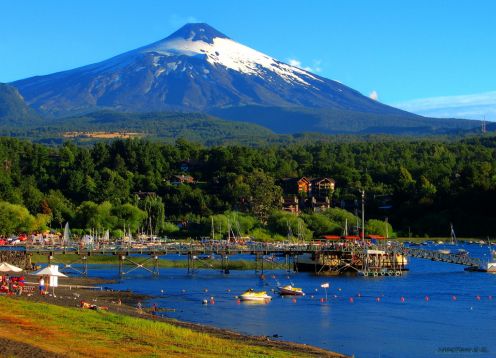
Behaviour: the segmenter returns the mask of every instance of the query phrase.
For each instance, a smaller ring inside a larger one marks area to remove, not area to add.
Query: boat
[[[496,273],[496,250],[491,250],[491,258],[489,261],[482,265],[478,267],[477,266],[469,267],[465,268],[466,271],[474,271],[481,272]],[[491,243],[488,244],[491,245]]]
[[[486,272],[496,273],[496,262],[489,262],[488,261],[487,266]]]
[[[447,254],[445,255],[450,254],[451,254],[451,250],[445,249],[439,249],[438,252],[442,254]]]
[[[278,287],[280,295],[285,295],[300,296],[304,296],[305,294],[302,290],[301,288],[297,288],[292,286],[293,285],[288,285],[284,286]]]
[[[490,250],[491,255],[491,259],[487,264],[486,272],[496,273],[496,250]],[[489,245],[490,248],[491,246],[491,241],[490,243],[488,239]]]
[[[467,250],[463,249],[458,249],[456,255],[458,256],[465,257],[469,255],[467,254],[469,254]]]
[[[266,291],[254,291],[253,289],[249,289],[239,296],[240,300],[245,301],[262,301],[266,302],[271,300],[272,298],[271,296],[267,295]]]

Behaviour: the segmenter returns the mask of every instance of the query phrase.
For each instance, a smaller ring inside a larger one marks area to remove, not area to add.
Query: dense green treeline
[[[449,223],[453,223],[458,236],[491,236],[496,230],[494,203],[496,196],[496,140],[492,138],[475,138],[449,142],[438,142],[425,140],[405,141],[295,144],[254,148],[239,146],[206,147],[179,139],[175,144],[161,144],[139,139],[97,143],[91,147],[78,147],[70,143],[55,148],[9,138],[0,138],[0,200],[26,207],[34,218],[42,221],[40,215],[48,216],[47,225],[58,228],[68,219],[78,228],[101,227],[117,230],[125,226],[131,230],[148,229],[169,233],[179,230],[172,223],[182,222],[191,236],[209,234],[212,217],[222,221],[232,214],[231,225],[247,212],[255,222],[246,232],[257,232],[260,236],[277,233],[283,235],[288,229],[305,237],[342,230],[342,223],[331,217],[335,214],[306,214],[294,219],[303,222],[291,224],[292,219],[286,214],[273,212],[280,207],[281,190],[277,180],[287,177],[331,177],[336,180],[336,189],[332,196],[333,203],[359,215],[359,189],[366,190],[366,219],[387,219],[401,235],[407,235],[409,230],[415,235],[449,235]],[[196,180],[194,184],[174,184],[174,175],[189,174]],[[153,192],[157,196],[136,195],[137,192]],[[219,231],[227,231],[227,221]]]

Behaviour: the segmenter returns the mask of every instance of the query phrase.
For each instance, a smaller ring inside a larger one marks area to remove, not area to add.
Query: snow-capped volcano
[[[310,73],[293,66],[282,63],[267,55],[236,42],[212,28],[206,24],[192,24],[186,26],[166,39],[140,49],[139,52],[144,53],[154,53],[160,56],[174,56],[181,55],[193,57],[198,56],[205,59],[209,63],[214,66],[222,66],[228,69],[249,75],[253,75],[261,77],[266,76],[266,71],[270,71],[279,76],[289,83],[295,82],[305,85],[310,85],[304,78],[309,77],[317,81],[317,78]],[[158,62],[154,64],[158,67]]]
[[[294,66],[289,65],[235,41],[206,24],[187,24],[167,38],[98,63],[71,70],[43,76],[39,76],[13,82],[29,105],[41,112],[57,116],[91,111],[98,109],[111,109],[125,111],[200,111],[218,114],[225,110],[232,116],[236,108],[244,109],[254,107],[323,109],[344,112],[359,112],[364,114],[399,116],[411,118],[417,116],[379,103],[340,83],[319,76]],[[319,123],[321,129],[332,125]]]

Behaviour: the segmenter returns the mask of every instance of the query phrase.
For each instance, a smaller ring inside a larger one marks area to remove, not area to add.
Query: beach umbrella
[[[46,267],[35,273],[34,274],[34,275],[41,276],[48,276],[63,277],[67,277],[66,275],[58,271],[58,266],[56,265],[50,265]]]
[[[0,265],[0,272],[20,272],[24,270],[20,268],[10,264],[6,262],[2,262]]]
[[[67,277],[66,275],[58,271],[58,266],[56,265],[50,265],[46,267],[35,273],[34,274],[34,275],[39,276],[49,276],[49,284],[52,288],[52,293],[55,298],[54,288],[58,286],[58,277]]]

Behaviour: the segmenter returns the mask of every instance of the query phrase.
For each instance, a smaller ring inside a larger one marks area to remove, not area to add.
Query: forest
[[[291,235],[306,239],[316,238],[325,234],[342,234],[346,221],[351,227],[359,225],[361,214],[361,191],[365,190],[365,216],[367,233],[420,237],[449,236],[451,223],[459,237],[491,237],[496,230],[494,202],[496,198],[496,139],[491,136],[474,137],[447,141],[425,139],[374,141],[325,142],[277,144],[254,147],[238,145],[206,146],[181,139],[169,144],[142,139],[115,140],[82,147],[68,141],[58,146],[48,146],[11,138],[0,138],[0,235],[35,232],[49,228],[60,230],[68,221],[76,234],[91,230],[110,230],[114,237],[122,236],[124,230],[135,232],[151,232],[157,235],[198,238],[211,235],[212,226],[217,237],[225,236],[229,227],[238,234],[262,240],[284,239]],[[297,216],[281,210],[282,187],[278,184],[282,178],[297,178],[304,176],[310,178],[327,177],[335,180],[336,188],[329,195],[332,208],[319,212],[306,211]],[[179,183],[176,175],[191,176],[191,182]]]

